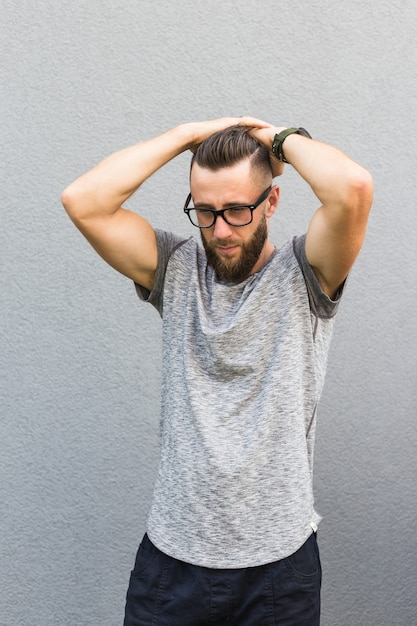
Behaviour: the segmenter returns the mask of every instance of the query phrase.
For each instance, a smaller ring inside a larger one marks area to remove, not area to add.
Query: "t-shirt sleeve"
[[[307,289],[309,298],[311,311],[319,318],[331,318],[336,314],[344,289],[346,283],[346,279],[339,288],[334,299],[331,299],[328,295],[324,293],[314,272],[306,257],[305,246],[306,234],[293,238],[293,250],[303,274]]]
[[[153,305],[162,317],[163,305],[163,290],[167,265],[172,254],[186,239],[180,237],[172,233],[157,229],[155,229],[158,258],[154,286],[151,292],[137,283],[134,283],[137,294],[140,299]]]

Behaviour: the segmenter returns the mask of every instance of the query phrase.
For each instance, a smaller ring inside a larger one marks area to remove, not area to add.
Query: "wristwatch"
[[[307,137],[311,139],[311,135],[309,134],[307,130],[301,127],[297,128],[288,128],[275,135],[272,145],[272,151],[275,156],[278,160],[283,162],[288,163],[284,155],[283,148],[283,144],[285,139],[291,134],[298,134]]]

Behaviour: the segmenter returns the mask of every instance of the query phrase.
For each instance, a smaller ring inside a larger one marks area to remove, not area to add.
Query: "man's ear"
[[[272,188],[267,200],[266,217],[270,218],[274,214],[277,209],[279,203],[280,193],[280,189],[278,186],[274,185]]]

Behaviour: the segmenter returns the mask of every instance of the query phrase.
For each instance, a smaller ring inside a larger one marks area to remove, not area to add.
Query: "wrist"
[[[288,162],[285,157],[283,145],[288,136],[294,134],[302,135],[311,139],[311,135],[305,129],[301,127],[297,128],[291,127],[282,130],[274,136],[271,150],[274,155],[278,160],[288,164]]]
[[[192,148],[195,143],[195,136],[194,125],[191,121],[191,123],[184,123],[177,126],[173,128],[171,132],[174,134],[175,140],[179,147],[180,151],[185,151]]]

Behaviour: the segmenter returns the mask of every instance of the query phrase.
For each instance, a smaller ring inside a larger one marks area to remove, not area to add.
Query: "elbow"
[[[77,204],[76,195],[73,190],[72,185],[65,188],[61,195],[61,202],[68,215],[72,218],[76,211]]]
[[[71,193],[71,189],[72,188],[68,187],[62,192],[61,197],[61,202],[65,210],[69,213],[73,204],[73,194]]]
[[[354,183],[355,187],[361,195],[365,196],[368,198],[373,196],[373,180],[371,175],[365,168],[361,168],[360,172],[356,175]]]
[[[61,195],[61,202],[65,210],[73,222],[77,225],[85,216],[86,208],[85,194],[81,193],[74,182],[65,188]]]
[[[352,175],[349,180],[345,194],[345,205],[352,211],[367,215],[371,209],[373,198],[373,180],[371,174],[363,168],[359,168]]]

